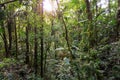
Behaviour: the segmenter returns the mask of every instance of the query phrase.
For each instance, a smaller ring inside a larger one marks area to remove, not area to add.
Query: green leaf
[[[0,33],[4,32],[3,31],[2,27],[1,29],[0,27]]]

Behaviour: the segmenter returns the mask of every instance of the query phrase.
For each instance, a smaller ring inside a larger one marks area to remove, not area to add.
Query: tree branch
[[[7,4],[18,1],[19,0],[10,0],[12,1],[8,1],[0,4],[0,7],[5,6],[3,5]]]

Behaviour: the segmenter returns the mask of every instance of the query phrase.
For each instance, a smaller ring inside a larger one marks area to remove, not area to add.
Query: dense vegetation
[[[120,0],[0,0],[0,80],[120,80]],[[48,5],[45,1],[51,2]]]

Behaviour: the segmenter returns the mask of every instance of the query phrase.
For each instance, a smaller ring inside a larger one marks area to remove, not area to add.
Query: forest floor
[[[4,67],[0,69],[0,80],[29,80],[26,78],[30,78],[30,76],[33,72],[33,70],[29,67],[27,66],[29,65],[22,64],[18,63],[20,64],[17,63],[13,63],[15,64],[4,65]],[[2,62],[0,63],[5,63],[3,62]]]
[[[16,60],[12,58],[13,59],[9,58],[11,59],[4,58],[3,60],[0,60],[0,80],[35,80],[33,79],[34,75],[34,71],[33,68],[27,65],[22,62],[16,61]],[[120,77],[119,77],[120,65],[120,43],[116,42],[114,43],[112,43],[108,45],[104,46],[104,50],[102,46],[101,48],[100,46],[99,51],[102,51],[98,58],[102,59],[101,60],[102,66],[101,65],[101,70],[105,71],[103,72],[103,76],[106,76],[111,78],[113,75],[119,78],[116,79],[120,80],[119,79]],[[72,70],[68,59],[58,60],[52,59],[48,59],[47,62],[48,63],[47,66],[47,72],[48,70],[47,74],[50,74],[46,76],[49,77],[53,77],[50,75],[56,76],[57,78],[61,77],[61,74],[68,77],[73,78],[73,76],[72,75],[70,71],[71,69],[74,74],[73,68]],[[110,80],[106,78],[105,78],[103,79]],[[58,80],[56,79],[55,79],[53,80]],[[75,79],[71,79],[73,80]]]

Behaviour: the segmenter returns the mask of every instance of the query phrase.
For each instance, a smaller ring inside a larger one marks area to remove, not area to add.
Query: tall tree
[[[117,27],[116,25],[115,30],[116,40],[119,40],[120,35],[119,37],[120,25],[120,0],[118,0],[118,5],[117,18]]]
[[[69,51],[72,59],[76,57],[73,54],[71,49],[71,47],[69,42],[68,29],[67,29],[67,26],[65,22],[64,17],[63,17],[63,13],[60,11],[60,6],[58,0],[55,1],[57,2],[57,6],[58,6],[58,16],[60,16],[61,20],[62,21],[65,29],[65,40],[66,40],[67,46]],[[59,17],[58,18],[59,18]]]
[[[42,0],[41,7],[41,24],[42,22],[41,27],[41,31],[40,29],[41,33],[41,78],[45,77],[44,76],[44,71],[43,67],[44,63],[43,65],[44,59],[44,40],[43,42],[44,38],[44,33],[43,29],[44,25],[43,22],[44,24],[43,17],[43,0]]]
[[[5,10],[6,9],[4,5],[3,5],[1,6],[0,7],[0,18],[1,16],[0,24],[1,28],[3,31],[1,34],[4,44],[5,52],[5,56],[8,57],[9,55],[8,47],[8,43],[6,33],[4,21],[6,19],[5,15],[6,17],[5,13],[6,15]]]
[[[29,29],[30,25],[28,20],[26,28],[26,52],[25,56],[26,54],[25,63],[28,64],[29,64]]]
[[[14,23],[15,29],[15,34],[14,32],[15,36],[15,43],[16,52],[15,56],[17,60],[18,56],[18,42],[17,29],[16,22],[16,18],[14,16],[14,20],[15,24]]]
[[[37,25],[35,25],[34,30],[35,37],[34,38],[34,65],[35,75],[37,76],[38,63],[38,51],[37,53],[38,49],[38,45],[37,34]]]
[[[96,28],[97,27],[93,26],[92,19],[93,18],[92,14],[93,16],[91,8],[90,0],[85,0],[86,6],[86,11],[88,20],[87,24],[88,22],[87,29],[88,34],[85,36],[88,37],[88,45],[87,43],[88,48],[93,47],[96,45],[96,41],[95,36],[97,36],[96,33]]]
[[[90,0],[85,0],[86,6],[87,8],[86,9],[88,20],[92,20],[92,12],[91,11]]]
[[[9,51],[10,56],[11,55],[12,43],[12,32],[13,20],[11,17],[11,14],[8,19],[8,26],[7,24],[8,29],[9,41],[9,49],[8,47]]]

